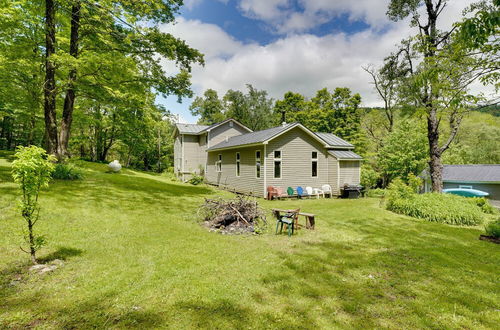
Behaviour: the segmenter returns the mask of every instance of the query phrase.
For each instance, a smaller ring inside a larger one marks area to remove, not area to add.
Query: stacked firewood
[[[243,232],[254,232],[256,225],[265,225],[266,219],[264,210],[259,207],[257,201],[239,196],[234,199],[225,199],[221,198],[213,199],[205,199],[205,203],[200,207],[201,216],[208,227],[220,230]]]

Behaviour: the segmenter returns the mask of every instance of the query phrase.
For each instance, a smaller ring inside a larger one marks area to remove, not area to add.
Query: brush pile
[[[264,210],[260,208],[257,202],[240,196],[236,198],[227,200],[221,198],[213,199],[205,199],[205,203],[201,206],[199,211],[204,223],[210,230],[220,232],[223,234],[232,234],[261,233],[266,224],[266,219]]]

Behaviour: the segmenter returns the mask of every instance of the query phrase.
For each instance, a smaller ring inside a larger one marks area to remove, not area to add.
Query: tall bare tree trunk
[[[56,33],[55,24],[55,13],[54,0],[46,0],[45,3],[46,7],[45,16],[45,42],[46,46],[45,65],[44,99],[44,109],[45,125],[47,140],[48,153],[57,155],[58,143],[58,138],[56,116],[56,95],[55,72],[55,66],[51,58],[55,51],[55,37]]]
[[[429,165],[430,174],[432,185],[432,192],[441,192],[443,184],[442,179],[442,171],[443,167],[441,161],[441,156],[443,151],[439,146],[439,120],[437,116],[436,101],[436,96],[431,83],[423,98],[424,103],[427,109],[427,133],[429,148],[429,156],[430,154]],[[436,50],[438,47],[437,39],[438,35],[436,24],[439,13],[440,7],[442,5],[441,1],[435,5],[432,0],[425,0],[428,21],[425,26],[420,26],[421,31],[423,31],[426,38],[426,49],[424,53],[424,59],[433,58],[436,54]]]
[[[76,68],[72,68],[69,73],[68,86],[65,97],[61,125],[59,141],[58,152],[61,157],[69,157],[68,146],[73,116],[74,104],[76,98],[74,85],[77,77],[77,72]],[[79,0],[76,0],[72,6],[71,17],[71,25],[70,48],[70,55],[77,59],[78,56],[79,29],[80,25],[80,16],[81,4]]]
[[[430,175],[432,184],[432,192],[441,192],[443,183],[442,182],[442,169],[441,156],[442,152],[439,146],[439,127],[438,120],[436,116],[436,112],[435,109],[429,112],[427,121],[428,131],[427,135],[428,139],[429,147],[429,153],[430,157],[429,162]]]

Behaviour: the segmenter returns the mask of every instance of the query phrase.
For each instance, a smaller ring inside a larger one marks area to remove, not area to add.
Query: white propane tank
[[[119,172],[121,170],[122,166],[119,162],[118,160],[114,160],[108,164],[108,167],[114,172]]]

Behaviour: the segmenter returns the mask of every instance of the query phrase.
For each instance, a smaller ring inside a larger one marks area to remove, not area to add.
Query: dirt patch
[[[493,243],[500,244],[500,238],[495,237],[491,236],[484,235],[480,235],[479,239],[481,240],[488,241]]]

